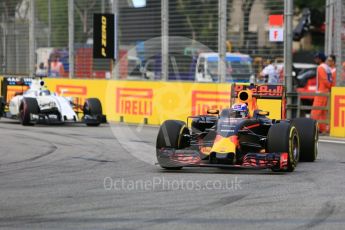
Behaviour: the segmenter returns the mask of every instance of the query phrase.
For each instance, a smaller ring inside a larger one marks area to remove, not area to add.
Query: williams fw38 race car
[[[9,103],[5,103],[7,95],[9,94],[5,93],[5,96],[0,98],[0,117],[4,117],[19,120],[22,125],[31,125],[36,123],[55,124],[62,124],[68,122],[78,122],[80,121],[84,123],[88,126],[98,126],[102,123],[106,123],[106,117],[102,112],[102,105],[98,98],[92,98],[86,99],[84,105],[79,105],[74,103],[72,98],[62,96],[48,90],[43,79],[19,78],[4,78],[5,83],[3,87],[3,91],[7,91],[11,86],[18,86],[22,85],[23,89],[28,87],[27,91],[17,92],[9,101]],[[79,119],[78,114],[82,114],[81,119]]]
[[[285,119],[285,94],[283,86],[269,85],[252,85],[248,86],[234,85],[231,90],[230,101],[230,107],[222,110],[208,110],[208,115],[191,116],[187,118],[187,122],[176,120],[165,120],[159,130],[156,145],[157,160],[160,166],[166,169],[180,169],[184,167],[205,167],[238,168],[270,169],[275,172],[293,172],[299,161],[314,162],[318,153],[318,125],[316,121],[308,118],[297,118],[290,120]],[[269,112],[260,110],[256,104],[259,99],[281,100],[282,120],[268,119]]]

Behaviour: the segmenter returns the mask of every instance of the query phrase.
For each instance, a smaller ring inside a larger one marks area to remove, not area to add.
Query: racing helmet
[[[45,90],[41,90],[40,92],[40,96],[47,96],[51,95],[50,91],[46,89]]]
[[[232,107],[232,114],[231,112],[232,117],[239,118],[244,118],[248,117],[249,113],[248,107],[247,104],[243,103],[235,103]]]

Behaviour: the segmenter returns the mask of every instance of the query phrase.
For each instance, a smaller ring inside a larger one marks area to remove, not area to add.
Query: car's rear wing
[[[5,102],[7,102],[17,93],[22,93],[27,90],[32,82],[33,79],[38,79],[35,77],[31,77],[23,75],[6,75],[2,77],[1,82],[1,96]]]
[[[252,97],[259,99],[284,99],[285,97],[285,89],[283,85],[266,85],[268,84],[258,85],[251,84],[249,85],[243,85],[233,84],[231,88],[231,98],[238,98],[240,92],[243,91],[250,90],[251,92]]]
[[[233,84],[231,88],[231,93],[230,108],[233,103],[238,102],[247,104],[251,114],[254,114],[254,111],[258,109],[263,109],[262,106],[258,107],[258,100],[262,101],[266,101],[265,111],[266,110],[271,112],[273,108],[270,104],[274,105],[277,102],[269,101],[272,100],[279,101],[280,107],[280,115],[277,115],[276,119],[286,119],[286,112],[285,87],[282,85],[253,85],[255,84],[247,85],[241,85]],[[275,110],[277,108],[275,105]]]

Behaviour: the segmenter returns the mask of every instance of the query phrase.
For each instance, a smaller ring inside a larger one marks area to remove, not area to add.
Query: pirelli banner
[[[115,34],[114,36],[115,28],[114,15],[112,14],[94,14],[94,22],[93,51],[93,57],[95,58],[110,59],[114,59],[114,54]]]
[[[331,107],[330,126],[330,135],[336,137],[345,137],[345,87],[334,87],[332,88],[331,97]]]
[[[202,114],[206,114],[208,109],[220,109],[229,107],[230,103],[230,94],[231,84],[197,83],[169,82],[158,82],[126,81],[100,80],[56,79],[46,79],[47,86],[52,90],[74,98],[75,102],[81,104],[89,97],[97,97],[101,100],[103,107],[103,111],[106,113],[108,120],[132,123],[144,123],[156,125],[160,124],[167,119],[171,119],[186,120],[187,116]],[[282,114],[281,100],[277,99],[258,99],[258,105],[261,109],[270,111],[270,118],[280,119]],[[264,86],[263,91],[267,92],[267,96],[280,96],[282,93],[282,86],[272,86],[270,89]]]

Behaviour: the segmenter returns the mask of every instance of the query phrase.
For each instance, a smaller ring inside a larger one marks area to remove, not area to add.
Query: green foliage
[[[23,1],[21,0],[1,0],[0,3],[0,16],[3,13],[5,13],[5,17],[14,17],[17,4]]]
[[[324,12],[325,8],[326,1],[324,0],[294,0],[294,6],[296,10],[300,11],[304,8],[308,8],[312,10],[317,10],[323,12]],[[280,1],[275,2],[272,0],[265,0],[265,8],[271,12],[280,11],[280,13],[283,13],[284,9],[284,1]]]
[[[265,8],[268,12],[270,14],[283,14],[284,12],[284,1],[265,0]]]
[[[182,29],[178,32],[180,36],[185,36],[202,43],[207,46],[211,49],[216,50],[218,42],[218,0],[204,0],[200,1],[190,0],[170,0],[169,3],[170,3],[169,10],[171,15],[173,15],[174,20],[178,20],[181,24]],[[233,0],[227,0],[227,12],[231,11],[232,4]],[[227,21],[230,21],[231,14],[227,14]]]
[[[68,0],[51,0],[51,21],[52,25],[51,32],[51,45],[54,47],[66,47],[68,43]],[[36,0],[36,12],[38,20],[42,22],[48,26],[48,0]]]
[[[78,43],[85,43],[88,38],[92,36],[93,20],[93,13],[97,12],[98,13],[102,12],[101,11],[101,1],[97,0],[75,0],[74,14],[75,28],[74,26],[75,36],[75,42]]]
[[[314,0],[310,1],[302,0],[294,0],[295,7],[299,9],[308,8],[312,9],[316,9],[320,11],[324,11],[325,10],[325,6],[326,2],[325,0]]]
[[[182,23],[186,25],[189,31],[189,35],[191,38],[214,48],[212,44],[216,44],[218,40],[214,41],[214,37],[216,37],[218,30],[218,0],[208,0],[202,1],[196,6],[195,0],[177,0],[176,2],[177,4],[176,9],[178,13],[184,17]]]
[[[101,6],[97,0],[79,1],[75,0],[74,13],[74,27],[75,43],[85,43],[87,39],[91,36],[91,29],[93,25],[93,12],[101,12]],[[51,0],[51,21],[52,25],[51,32],[51,47],[67,47],[68,43],[68,0]],[[39,21],[42,22],[48,26],[48,0],[36,0],[36,13]]]

